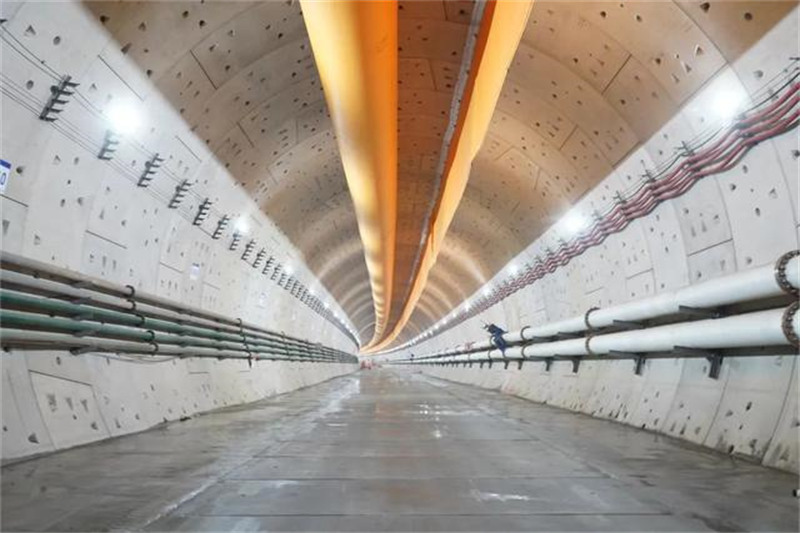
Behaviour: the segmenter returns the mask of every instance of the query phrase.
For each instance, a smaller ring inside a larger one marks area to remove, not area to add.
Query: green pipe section
[[[102,280],[90,278],[81,274],[4,251],[2,251],[0,260],[3,271],[13,272],[71,286],[78,282],[82,283],[85,289],[118,298],[127,299],[133,294],[129,287],[122,288],[118,286]],[[263,333],[270,336],[280,337],[279,342],[284,343],[288,341],[305,342],[301,339],[238,323],[230,318],[211,312],[190,308],[155,295],[140,291],[136,291],[134,297],[135,301],[174,312],[228,325],[237,328],[243,326]]]
[[[189,357],[235,359],[248,360],[249,354],[242,352],[236,353],[214,350],[210,353],[203,351],[209,348],[159,347],[158,353],[143,348],[137,341],[124,341],[117,339],[83,337],[79,339],[74,339],[67,333],[60,333],[19,329],[0,328],[0,334],[3,338],[3,345],[12,348],[48,350],[69,350],[77,348],[88,348],[92,351],[128,353],[134,353],[153,356],[160,355],[173,355],[183,358]],[[321,358],[288,359],[282,356],[278,357],[268,355],[255,357],[257,360],[319,362],[332,362]],[[51,339],[47,338],[50,334],[56,337]]]
[[[149,318],[145,316],[78,304],[47,298],[41,298],[3,289],[0,293],[0,306],[31,308],[48,313],[81,317],[82,319],[113,323],[138,328],[154,330],[154,337],[146,332],[148,342],[152,340],[159,343],[170,344],[191,344],[216,348],[230,348],[224,341],[234,342],[238,345],[246,342],[253,352],[271,353],[265,350],[258,350],[258,347],[265,347],[279,350],[287,355],[340,357],[340,354],[321,350],[314,350],[310,345],[300,346],[294,345],[288,346],[236,334],[224,333],[208,328],[178,324],[164,320]],[[219,343],[198,341],[185,338],[186,335],[224,342]],[[125,334],[124,330],[106,328],[103,332],[110,335]],[[69,328],[76,322],[68,320],[58,323],[68,331],[75,331]],[[155,333],[156,330],[179,335],[179,337]],[[34,327],[44,327],[42,323]],[[95,327],[77,330],[84,331]],[[24,320],[21,316],[16,320]]]
[[[93,296],[88,296],[89,304],[80,304],[81,313],[90,312],[87,316],[96,311],[109,311],[118,313],[124,318],[118,321],[108,314],[101,318],[105,321],[131,325],[140,325],[142,316],[154,320],[162,320],[167,327],[162,329],[157,322],[151,322],[148,328],[183,333],[172,328],[176,326],[187,326],[195,323],[195,335],[206,336],[209,332],[227,334],[229,340],[238,341],[243,332],[247,337],[265,341],[263,345],[281,347],[285,344],[303,349],[314,346],[306,341],[296,341],[286,336],[282,342],[280,334],[270,332],[266,335],[258,330],[245,325],[240,329],[218,322],[211,325],[200,322],[198,318],[179,314],[174,311],[160,310],[149,304],[132,309],[127,306],[107,301],[98,300]],[[59,285],[56,281],[36,279],[19,279],[15,277],[9,281],[5,279],[10,274],[27,278],[23,274],[3,271],[0,280],[7,288],[5,307],[39,307],[37,300],[45,301],[45,305],[52,303],[67,304],[60,309],[50,306],[47,312],[74,316],[74,305],[63,301],[62,298],[80,298],[79,293],[85,289],[71,289],[71,293],[59,292],[58,287],[40,286],[41,283]],[[317,352],[331,355],[337,357],[350,355],[318,345]],[[34,296],[27,292],[30,288],[36,291]],[[163,313],[174,313],[180,316],[172,317]],[[209,337],[224,341],[226,337]],[[101,295],[107,298],[116,298],[109,295]],[[134,323],[130,317],[137,317]]]
[[[123,326],[73,320],[17,311],[2,309],[0,313],[0,323],[4,327],[63,332],[87,336],[107,337],[149,343],[154,342],[158,344],[172,344],[187,347],[200,347],[248,353],[247,349],[242,344],[213,341],[191,337],[162,333]],[[274,355],[282,355],[275,351],[255,347],[249,350],[252,353],[264,353]],[[284,350],[283,355],[292,356],[307,357],[309,353],[290,350]]]

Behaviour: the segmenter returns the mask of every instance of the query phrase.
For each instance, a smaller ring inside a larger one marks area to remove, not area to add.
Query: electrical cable
[[[437,334],[451,328],[461,321],[476,315],[567,263],[590,247],[600,244],[610,235],[623,230],[629,223],[650,213],[663,202],[683,194],[702,178],[727,171],[735,166],[752,147],[765,140],[790,131],[797,127],[800,120],[800,110],[795,109],[800,101],[800,85],[797,81],[800,76],[800,67],[786,68],[753,95],[755,103],[737,116],[728,127],[712,128],[696,136],[689,142],[684,144],[669,161],[644,174],[639,182],[617,193],[615,202],[604,209],[596,211],[594,224],[569,242],[562,241],[559,247],[536,259],[535,265],[529,266],[519,274],[504,282],[490,295],[478,297],[468,310],[461,309],[443,328],[438,328]],[[402,346],[413,345],[422,340],[423,336],[418,336]],[[798,64],[793,58],[792,65]]]

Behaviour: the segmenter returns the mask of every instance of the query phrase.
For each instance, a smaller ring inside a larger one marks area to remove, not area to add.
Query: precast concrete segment
[[[287,531],[672,531],[751,530],[797,531],[796,477],[641,431],[515,398],[410,372],[383,369],[362,372],[262,402],[224,410],[143,433],[7,466],[2,471],[2,529],[7,530],[98,530],[113,529],[164,531],[282,530]]]
[[[483,272],[478,279],[460,279],[438,262],[430,277],[457,281],[473,313],[479,306],[483,281],[495,277],[486,289],[490,294],[511,276],[504,269],[515,255],[518,269],[559,246],[558,237],[568,240],[572,231],[555,223],[568,213],[589,216],[618,192],[626,193],[644,171],[655,172],[675,156],[677,148],[718,125],[725,114],[716,111],[722,93],[757,102],[763,84],[788,68],[788,54],[775,54],[776,50],[797,50],[797,17],[791,2],[568,2],[537,0],[502,92],[486,140],[477,157],[462,202],[441,248],[460,255]],[[796,160],[792,159],[793,134],[750,153],[744,163],[749,169],[760,168],[738,183],[737,192],[707,184],[684,198],[704,196],[701,202],[676,200],[681,216],[676,222],[662,212],[638,223],[648,232],[639,238],[636,228],[625,238],[650,241],[644,252],[638,244],[617,250],[613,239],[604,243],[613,261],[596,261],[596,253],[582,259],[588,280],[570,283],[591,293],[604,285],[601,273],[620,256],[627,278],[637,274],[636,287],[609,290],[616,303],[647,286],[647,262],[658,262],[651,288],[662,290],[677,287],[683,273],[678,267],[662,265],[678,254],[700,252],[691,262],[705,268],[711,246],[731,238],[721,234],[731,227],[737,247],[738,268],[757,266],[773,257],[764,250],[790,240],[773,228],[791,225],[791,200],[797,197],[793,184],[787,192],[781,164],[788,179],[795,176]],[[418,313],[409,320],[424,332],[442,319]],[[762,225],[772,229],[768,238],[738,237],[757,232]],[[771,191],[776,200],[766,211],[762,198]],[[466,235],[473,246],[465,247],[451,236]],[[405,330],[398,338],[400,344],[415,338]],[[721,180],[739,179],[737,168]],[[511,317],[523,306],[506,306]],[[421,301],[439,298],[427,291]],[[574,312],[566,309],[551,320]],[[731,270],[730,254],[724,270]],[[673,222],[680,234],[674,239]],[[713,219],[714,226],[702,225]]]

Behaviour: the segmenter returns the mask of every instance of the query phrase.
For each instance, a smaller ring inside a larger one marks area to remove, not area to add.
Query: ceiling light
[[[249,225],[246,216],[242,215],[236,221],[234,228],[237,233],[243,234],[247,234],[249,230]]]
[[[588,224],[588,219],[575,209],[569,212],[562,218],[561,225],[566,232],[571,236],[578,234],[587,228]]]
[[[110,105],[105,112],[106,116],[110,123],[111,130],[120,135],[133,135],[138,131],[141,125],[141,113],[131,102],[115,102]]]
[[[714,97],[712,101],[712,108],[717,117],[724,121],[732,119],[737,113],[741,111],[746,101],[746,95],[741,89],[737,90],[733,88],[727,88],[718,92]]]

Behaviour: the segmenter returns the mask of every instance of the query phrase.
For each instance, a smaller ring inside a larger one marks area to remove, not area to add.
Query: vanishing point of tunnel
[[[172,0],[8,0],[0,3],[0,352],[2,407],[0,531],[800,531],[800,7],[796,0]]]

